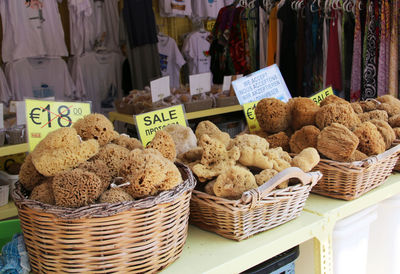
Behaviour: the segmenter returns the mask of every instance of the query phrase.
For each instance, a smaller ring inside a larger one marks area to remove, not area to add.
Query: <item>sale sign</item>
[[[49,133],[63,127],[71,127],[74,122],[91,113],[91,104],[86,102],[85,103],[79,102],[67,102],[45,101],[39,100],[27,99],[25,100],[26,110],[26,116],[29,147],[31,152],[39,142]]]

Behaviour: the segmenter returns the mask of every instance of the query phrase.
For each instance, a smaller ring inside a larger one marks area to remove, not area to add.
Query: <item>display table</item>
[[[244,109],[241,105],[235,105],[233,106],[215,108],[204,110],[193,112],[186,113],[186,118],[189,120],[207,117],[234,112],[241,111]],[[135,124],[135,120],[133,115],[124,114],[116,112],[109,112],[109,118],[111,122],[118,121],[130,124]]]
[[[10,145],[6,145],[2,147],[0,147],[0,157],[16,154],[28,152],[29,148],[28,144],[26,143],[22,143],[24,144]]]
[[[216,234],[202,230],[194,226],[190,226],[187,240],[181,257],[161,273],[237,273],[250,268],[310,239],[314,239],[314,273],[333,274],[332,261],[332,235],[334,226],[337,221],[400,193],[400,174],[393,174],[379,187],[352,201],[345,201],[312,194],[308,199],[304,210],[298,218],[275,228],[258,234],[240,242],[226,239]]]

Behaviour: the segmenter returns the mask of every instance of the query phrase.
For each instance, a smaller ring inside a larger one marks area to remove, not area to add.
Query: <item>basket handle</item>
[[[389,149],[382,153],[375,156],[370,157],[364,160],[362,165],[363,167],[367,167],[380,161],[392,155],[393,154],[399,153],[400,149],[400,144],[397,145]]]
[[[311,172],[307,173],[303,172],[300,168],[296,167],[291,167],[284,170],[276,175],[271,179],[267,182],[266,182],[258,188],[247,191],[242,194],[241,201],[245,204],[250,203],[254,204],[268,195],[272,191],[280,184],[287,180],[292,178],[296,178],[300,179],[302,185],[306,185],[311,183],[311,186],[313,186],[322,178],[322,173],[318,171],[316,172]]]

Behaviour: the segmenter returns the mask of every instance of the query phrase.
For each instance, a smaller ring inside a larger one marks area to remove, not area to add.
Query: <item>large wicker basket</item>
[[[309,195],[311,189],[322,176],[320,172],[305,173],[298,168],[293,167],[285,170],[276,175],[272,179],[256,189],[245,192],[239,200],[230,200],[218,197],[196,190],[193,191],[191,205],[190,222],[195,225],[203,229],[214,232],[224,237],[239,241],[247,238],[259,232],[264,231],[277,226],[295,218],[299,215],[302,210]],[[298,178],[300,183],[284,189],[275,189],[277,185],[291,178]]]
[[[159,271],[173,262],[180,256],[187,234],[191,194],[196,182],[190,170],[185,166],[177,164],[181,171],[184,182],[171,191],[166,191],[157,196],[135,201],[126,202],[115,204],[96,204],[76,209],[62,208],[43,204],[26,198],[19,183],[13,194],[14,200],[18,208],[18,212],[33,272],[47,273],[151,273]]]
[[[322,172],[323,177],[311,191],[315,193],[326,196],[346,200],[353,200],[384,183],[387,178],[391,173],[399,158],[400,144],[378,155],[370,157],[362,161],[348,163],[322,159],[313,170]]]
[[[400,172],[400,158],[399,158],[394,167],[393,170],[394,171]],[[393,146],[396,146],[400,144],[400,140],[398,139],[397,139],[393,142]]]

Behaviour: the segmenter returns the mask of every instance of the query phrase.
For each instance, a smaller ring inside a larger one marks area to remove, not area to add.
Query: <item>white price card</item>
[[[236,80],[244,76],[241,74],[233,76],[224,76],[223,85],[222,87],[222,91],[225,91],[230,90],[232,81]]]
[[[190,92],[191,95],[199,94],[211,91],[212,74],[209,72],[205,73],[199,74],[189,76]]]
[[[23,101],[11,101],[10,104],[9,111],[12,112],[16,113],[17,125],[25,125],[26,123],[26,111],[25,102]]]
[[[277,65],[275,64],[268,67],[262,69],[232,82],[233,87],[240,104],[242,105],[248,103],[258,101],[265,98],[275,98],[286,102],[292,97],[289,91]]]
[[[150,84],[152,98],[152,102],[156,102],[161,100],[166,97],[170,96],[171,92],[170,91],[170,78],[169,76],[165,76],[156,80],[151,81]]]

